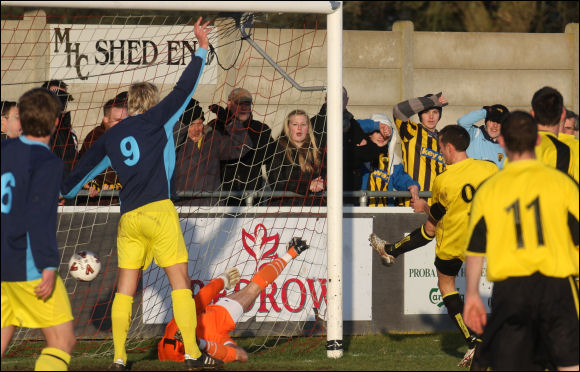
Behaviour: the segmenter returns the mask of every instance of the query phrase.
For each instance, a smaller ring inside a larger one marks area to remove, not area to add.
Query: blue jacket
[[[405,171],[400,159],[394,156],[393,137],[384,148],[379,148],[373,143],[358,148],[356,153],[358,159],[369,162],[363,165],[362,190],[371,190],[370,177],[380,178],[381,190],[385,190],[384,186],[387,185],[386,190],[391,191],[396,190],[403,191],[407,191],[410,186],[415,185],[420,189],[420,185],[409,176]],[[380,127],[379,122],[369,119],[357,120],[365,133],[370,133],[374,131],[378,131]],[[389,205],[393,205],[394,199],[389,198]],[[392,127],[392,137],[397,132]],[[381,152],[381,156],[376,154],[377,148]],[[387,155],[388,161],[385,162],[385,155]],[[378,184],[375,180],[374,184]]]
[[[458,124],[466,129],[470,136],[470,144],[467,150],[468,157],[480,160],[488,160],[494,162],[502,170],[504,162],[506,156],[503,148],[488,135],[485,129],[485,124],[479,127],[474,125],[474,123],[486,118],[486,109],[480,109],[471,112],[458,119]]]
[[[150,203],[170,198],[174,191],[172,179],[176,161],[173,128],[183,113],[194,93],[203,71],[207,50],[200,48],[184,71],[174,89],[159,103],[144,113],[128,117],[104,133],[88,150],[63,184],[61,191],[64,198],[73,198],[84,185],[109,166],[113,167],[123,187],[120,192],[121,214],[125,213]]]
[[[44,143],[32,141],[21,135],[21,137],[1,142],[1,192],[2,196],[1,213],[1,280],[10,282],[19,281],[31,281],[41,278],[43,269],[56,270],[60,262],[56,236],[57,220],[58,192],[64,170],[64,164]]]

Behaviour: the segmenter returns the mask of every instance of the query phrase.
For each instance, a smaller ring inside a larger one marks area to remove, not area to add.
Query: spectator
[[[92,130],[85,138],[82,146],[79,152],[79,160],[83,156],[86,151],[108,130],[128,116],[127,101],[127,91],[119,93],[116,97],[106,102],[103,108],[103,118],[101,124]],[[89,195],[91,198],[96,196],[100,190],[117,190],[121,189],[121,185],[117,180],[116,172],[109,166],[105,171],[100,174],[83,187],[89,190]],[[99,205],[106,205],[118,202],[118,198],[112,198],[107,200],[99,199]]]
[[[272,199],[271,204],[300,206],[313,205],[322,201],[321,197],[313,196],[325,189],[324,175],[322,164],[322,154],[317,146],[308,115],[302,110],[293,110],[287,116],[284,123],[283,132],[275,144],[268,170],[268,178],[271,188],[275,191],[280,191],[314,197],[304,198],[289,197]]]
[[[470,144],[466,154],[473,159],[493,161],[500,169],[503,168],[505,153],[497,141],[500,134],[501,126],[509,114],[509,110],[504,106],[500,104],[496,104],[491,106],[485,106],[481,109],[473,111],[465,115],[458,119],[458,124],[466,129],[470,136]],[[485,118],[485,125],[477,127],[475,123]]]
[[[2,139],[13,138],[19,137],[22,133],[17,103],[13,101],[2,101],[1,125]]]
[[[578,115],[574,112],[566,109],[566,115],[565,120],[563,124],[560,129],[560,133],[563,133],[571,135],[578,139],[579,127],[578,119]]]
[[[65,178],[73,168],[77,158],[78,139],[72,127],[70,111],[66,111],[67,105],[69,101],[74,101],[74,97],[67,92],[68,85],[60,80],[51,80],[45,82],[41,87],[47,89],[56,94],[62,105],[62,111],[56,125],[56,129],[51,138],[50,145],[51,149],[58,157],[64,161],[65,169],[63,176]]]
[[[571,151],[571,158],[575,160],[576,164],[573,173],[573,177],[578,183],[579,179],[579,167],[580,159],[579,161],[580,152],[579,148],[578,131],[578,117],[573,111],[566,110],[566,117],[564,121],[561,125],[559,134],[558,135],[558,139],[566,144],[570,147]]]
[[[176,162],[176,190],[181,191],[217,191],[221,182],[220,173],[220,161],[225,160],[237,159],[244,156],[252,144],[241,121],[234,118],[224,129],[225,134],[217,130],[204,126],[205,117],[198,101],[192,98],[180,122],[187,126],[187,136],[182,145],[178,147]],[[220,200],[207,198],[196,198],[180,204],[195,205],[215,205]],[[210,130],[205,134],[205,128]]]
[[[412,194],[413,199],[418,198],[419,185],[416,181],[412,180],[408,174],[404,172],[403,166],[400,159],[395,153],[396,138],[393,138],[393,124],[385,114],[374,114],[371,119],[359,120],[359,123],[364,132],[368,133],[368,139],[358,146],[355,147],[355,158],[358,162],[363,163],[364,171],[363,169],[362,190],[378,191],[409,190]],[[369,206],[383,206],[395,204],[395,198],[375,197],[369,198]]]
[[[252,118],[252,94],[244,88],[235,88],[229,94],[226,110],[214,104],[209,108],[219,117],[208,124],[216,130],[223,134],[227,133],[226,127],[235,119],[241,122],[252,142],[252,146],[247,153],[238,159],[221,161],[222,189],[228,191],[244,191],[249,192],[260,189],[265,185],[262,176],[262,167],[264,163],[268,147],[272,142],[271,130],[269,126]],[[243,199],[229,198],[229,204],[239,205]]]
[[[435,177],[445,169],[445,162],[440,149],[436,127],[442,115],[442,107],[449,104],[441,92],[437,94],[430,94],[423,97],[414,98],[397,104],[393,109],[393,114],[398,132],[402,142],[403,165],[406,172],[416,181],[420,184],[420,189],[424,191],[430,191]],[[421,123],[411,122],[410,117],[417,113]],[[409,205],[409,200],[404,204]]]
[[[534,94],[531,104],[532,107],[531,114],[536,120],[538,127],[538,131],[541,141],[535,150],[537,159],[573,177],[577,180],[578,174],[578,159],[572,158],[572,151],[568,145],[558,139],[560,123],[564,121],[566,113],[563,103],[563,97],[556,89],[549,87],[543,87]]]
[[[359,124],[352,114],[347,109],[349,98],[347,90],[343,87],[342,105],[343,107],[343,184],[343,191],[357,191],[361,189],[361,182],[362,174],[359,166],[355,162],[354,153],[355,147],[366,137],[361,129]],[[322,106],[318,114],[311,119],[312,128],[316,138],[318,148],[326,155],[327,137],[327,103],[325,102]],[[355,200],[345,199],[350,203],[356,203]]]

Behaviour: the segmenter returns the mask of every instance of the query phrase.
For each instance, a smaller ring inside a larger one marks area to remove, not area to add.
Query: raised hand
[[[212,28],[207,27],[209,26],[210,21],[206,22],[203,24],[201,24],[202,20],[202,17],[199,17],[197,21],[194,25],[194,33],[199,43],[200,48],[209,49],[209,42],[208,35]]]

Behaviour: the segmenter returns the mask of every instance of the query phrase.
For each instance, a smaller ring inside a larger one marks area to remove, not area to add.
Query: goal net
[[[51,144],[53,152],[62,158],[72,170],[98,127],[104,128],[104,104],[126,91],[133,82],[146,81],[159,87],[162,98],[171,91],[198,46],[192,27],[199,15],[212,22],[211,45],[205,69],[194,95],[201,109],[190,106],[175,127],[176,157],[175,176],[189,180],[176,189],[176,205],[189,255],[188,269],[194,292],[229,267],[237,267],[243,275],[235,291],[246,285],[260,267],[285,252],[287,243],[294,236],[303,237],[311,248],[289,265],[272,286],[264,291],[239,324],[234,336],[263,336],[255,349],[272,345],[281,337],[325,334],[327,315],[327,213],[325,192],[296,193],[295,183],[305,182],[300,175],[285,176],[271,161],[285,149],[271,145],[284,135],[284,122],[289,112],[299,109],[325,120],[326,72],[326,43],[325,16],[285,15],[265,13],[172,12],[47,8],[41,10],[8,6],[2,4],[2,101],[17,101],[21,94],[48,81],[60,81],[68,94],[65,112],[57,128],[57,138]],[[70,296],[76,335],[79,340],[102,340],[97,345],[80,343],[76,350],[101,354],[112,353],[111,308],[118,279],[116,237],[119,215],[118,183],[111,168],[101,179],[89,185],[59,210],[57,235],[61,257],[60,273]],[[141,276],[126,349],[136,351],[152,338],[162,336],[165,326],[172,317],[170,285],[163,270],[153,263]],[[251,94],[251,124],[243,137],[252,139],[240,145],[230,139],[216,166],[208,155],[194,156],[195,150],[222,146],[214,132],[231,135],[225,128],[235,113],[227,110],[230,93],[237,88],[243,88]],[[101,273],[92,282],[80,282],[70,276],[67,263],[73,254],[83,250],[95,252],[102,262]],[[41,332],[20,327],[15,334],[6,356],[38,352]],[[188,131],[190,122],[200,110],[204,114],[203,139],[194,143]],[[316,134],[316,143],[321,146],[320,173],[325,176],[326,151],[319,140],[322,134],[321,126]],[[215,187],[198,187],[214,174],[222,181]],[[88,196],[91,185],[101,190],[97,196]]]

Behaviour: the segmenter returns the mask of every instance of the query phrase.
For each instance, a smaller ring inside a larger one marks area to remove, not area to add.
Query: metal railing
[[[195,198],[216,198],[222,200],[233,197],[245,201],[245,206],[253,206],[256,200],[262,200],[272,198],[285,198],[326,197],[326,192],[316,193],[304,195],[291,192],[271,191],[216,191],[212,192],[202,191],[181,191],[176,194],[181,200],[185,200]],[[367,206],[369,198],[376,197],[403,198],[411,198],[410,191],[375,191],[361,190],[359,191],[347,191],[343,192],[343,198],[358,198],[360,206]],[[119,191],[117,190],[102,190],[97,197],[119,197]],[[423,198],[428,198],[432,196],[431,191],[420,191],[419,196]],[[82,189],[77,195],[81,197],[88,197],[88,191]]]

